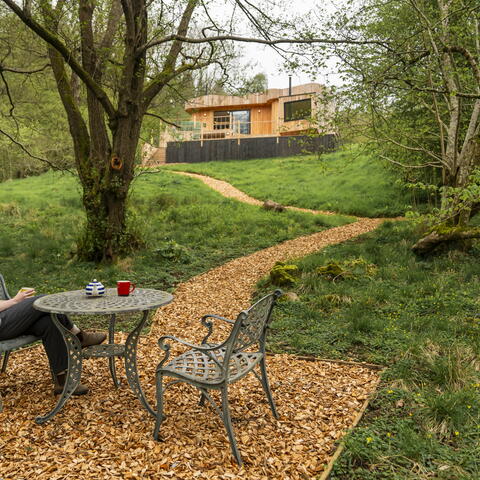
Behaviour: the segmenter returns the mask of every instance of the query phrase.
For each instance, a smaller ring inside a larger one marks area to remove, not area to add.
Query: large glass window
[[[284,120],[285,122],[303,119],[307,119],[311,117],[311,98],[301,100],[288,102],[284,102]]]
[[[233,129],[235,133],[246,134],[250,134],[250,110],[241,110],[237,111],[232,111],[232,117]]]
[[[251,130],[250,123],[250,110],[238,110],[234,111],[214,111],[214,122],[213,126],[214,130],[233,129],[234,133],[246,134],[250,134]]]

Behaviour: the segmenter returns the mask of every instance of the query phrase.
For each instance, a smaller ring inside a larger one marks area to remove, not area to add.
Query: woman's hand
[[[35,289],[31,288],[32,289],[21,289],[12,299],[14,303],[19,303],[27,298],[32,297],[35,293]]]
[[[21,302],[27,298],[32,297],[35,293],[35,289],[31,288],[26,289],[21,289],[13,298],[6,300],[0,300],[0,312],[4,311],[13,306]]]

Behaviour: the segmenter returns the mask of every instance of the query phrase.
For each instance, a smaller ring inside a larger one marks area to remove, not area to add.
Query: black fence
[[[236,139],[176,142],[168,142],[166,150],[166,163],[194,163],[212,161],[235,160],[276,157],[284,157],[293,155],[331,151],[335,149],[337,142],[334,134],[315,137],[311,136],[260,137]]]

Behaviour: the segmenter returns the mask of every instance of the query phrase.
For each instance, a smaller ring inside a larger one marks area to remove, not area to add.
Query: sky
[[[258,45],[248,45],[243,56],[243,63],[252,63],[251,71],[252,75],[262,72],[266,74],[268,79],[268,88],[287,88],[289,83],[289,73],[285,71],[282,65],[283,59],[270,47]],[[327,85],[336,84],[336,79],[330,70],[321,70],[314,78],[302,72],[297,72],[292,74],[292,86],[312,82],[316,82]]]
[[[252,44],[248,43],[242,47],[244,54],[242,60],[244,64],[252,63],[251,75],[262,72],[266,74],[268,79],[268,88],[287,88],[289,83],[288,74],[283,67],[283,58],[270,47],[257,44]],[[314,81],[326,85],[339,85],[339,80],[335,73],[334,62],[331,62],[329,68],[324,70],[320,70],[315,78],[301,72],[292,73],[292,86]],[[333,11],[335,7],[329,0],[291,0],[289,4],[292,10],[292,14],[298,15],[313,10],[324,10]]]

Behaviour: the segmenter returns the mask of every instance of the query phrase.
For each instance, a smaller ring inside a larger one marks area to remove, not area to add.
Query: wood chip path
[[[210,407],[198,407],[198,394],[182,384],[168,390],[165,404],[168,417],[162,426],[162,442],[152,440],[153,419],[141,407],[124,380],[120,389],[115,389],[110,379],[106,359],[91,359],[84,362],[83,382],[92,390],[87,396],[70,399],[61,412],[45,425],[35,425],[34,418],[49,411],[54,403],[46,358],[41,347],[36,347],[13,354],[7,373],[1,376],[0,388],[4,399],[4,412],[0,414],[0,478],[20,480],[101,479],[194,479],[297,480],[312,479],[321,474],[335,449],[335,444],[351,425],[378,380],[378,373],[364,365],[317,361],[309,362],[287,354],[268,356],[268,367],[272,390],[280,415],[279,421],[273,418],[258,381],[252,374],[231,388],[231,404],[234,427],[244,462],[241,469],[234,463],[222,423]],[[155,368],[161,357],[156,339],[166,333],[197,341],[202,337],[197,319],[205,313],[215,313],[231,318],[249,305],[254,285],[277,261],[307,255],[328,245],[338,243],[374,229],[381,223],[382,219],[362,219],[354,223],[291,240],[230,262],[191,279],[177,287],[174,302],[154,315],[151,334],[141,339],[138,358],[141,381],[148,398],[153,404]],[[121,342],[125,335],[119,334],[117,340]],[[119,361],[119,373],[124,372]]]
[[[249,204],[262,206],[264,202],[254,198],[239,190],[227,182],[203,175],[194,173],[177,171],[170,171],[177,174],[198,179],[213,189],[219,192],[226,197],[235,199]],[[314,210],[292,206],[285,206],[286,209],[305,212],[314,214],[331,215],[338,215],[338,212]]]

